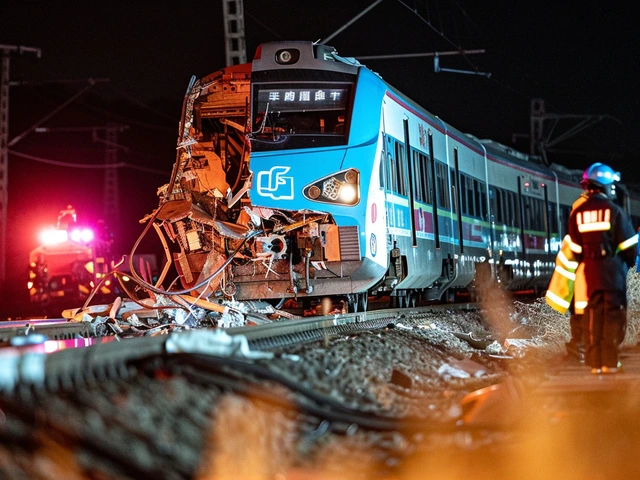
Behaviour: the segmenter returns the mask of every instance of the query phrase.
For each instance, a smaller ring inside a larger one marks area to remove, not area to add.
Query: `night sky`
[[[571,129],[586,115],[603,115],[602,119],[554,148],[563,151],[549,154],[551,161],[580,170],[599,160],[621,171],[624,182],[638,182],[639,76],[636,25],[629,11],[613,2],[544,2],[419,0],[384,0],[339,34],[332,36],[375,1],[369,0],[298,2],[244,0],[248,61],[260,42],[279,40],[319,40],[334,36],[329,43],[346,57],[483,49],[486,53],[459,57],[442,57],[441,67],[491,73],[491,77],[454,73],[434,73],[432,58],[361,60],[392,85],[458,129],[481,138],[489,138],[527,152],[531,98],[543,98],[548,113],[577,116],[559,121],[554,130],[555,137]],[[225,66],[222,2],[39,2],[11,0],[0,5],[0,44],[41,48],[41,59],[29,54],[11,60],[10,80],[30,83],[10,88],[10,141],[86,86],[87,78],[110,80],[96,85],[42,126],[74,128],[116,123],[129,126],[117,139],[128,151],[119,150],[119,161],[148,170],[125,168],[120,170],[121,220],[116,228],[121,247],[127,251],[144,227],[137,221],[157,206],[156,189],[168,181],[173,162],[181,102],[191,76],[203,77]],[[101,216],[103,171],[46,164],[31,158],[96,165],[104,162],[104,144],[93,140],[89,132],[71,133],[31,133],[11,148],[24,156],[9,155],[9,217],[8,252],[9,272],[21,284],[29,250],[37,245],[36,233],[42,224],[55,223],[58,211],[70,202],[83,220],[94,221]]]

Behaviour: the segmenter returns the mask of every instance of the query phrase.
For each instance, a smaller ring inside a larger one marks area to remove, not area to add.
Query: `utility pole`
[[[42,51],[38,48],[27,47],[15,45],[0,45],[1,61],[2,64],[0,74],[0,288],[4,290],[6,275],[6,240],[7,236],[8,198],[8,173],[9,123],[8,118],[9,113],[10,59],[12,55],[33,54],[40,58]]]
[[[244,23],[244,12],[242,0],[223,0],[223,14],[224,24],[226,65],[228,66],[247,63]]]
[[[529,135],[531,155],[540,154],[543,162],[546,166],[550,164],[547,153],[551,152],[553,147],[601,121],[607,119],[621,123],[619,119],[607,114],[590,115],[574,114],[547,114],[544,99],[531,99],[530,131]],[[556,130],[561,120],[570,120],[574,125],[567,128],[562,132],[557,133]],[[588,154],[584,151],[583,155]],[[548,126],[544,125],[546,121]]]
[[[118,171],[116,166],[118,162],[118,148],[127,148],[121,146],[117,143],[118,137],[118,133],[129,127],[110,123],[105,129],[105,157],[104,196],[104,218],[108,226],[113,229],[119,220],[120,216],[119,190]],[[94,128],[94,141],[100,141],[97,137],[97,132]]]

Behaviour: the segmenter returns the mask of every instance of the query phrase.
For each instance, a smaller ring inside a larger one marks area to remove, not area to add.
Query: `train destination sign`
[[[347,104],[348,88],[269,88],[261,89],[258,93],[259,111],[264,111],[267,103],[269,104],[269,111],[293,111],[316,110],[344,110]]]

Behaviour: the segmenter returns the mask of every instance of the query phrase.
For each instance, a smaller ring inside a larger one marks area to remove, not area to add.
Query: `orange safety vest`
[[[586,282],[584,276],[584,266],[577,261],[574,253],[571,248],[571,238],[567,235],[563,240],[561,248],[556,257],[556,265],[545,296],[546,303],[554,309],[563,314],[567,311],[571,303],[571,300],[575,297],[574,309],[576,314],[583,314],[587,301]]]
[[[574,310],[576,314],[583,314],[587,304],[588,296],[587,298],[586,280],[584,276],[584,266],[579,263],[572,248],[572,242],[570,236],[566,235],[563,240],[555,261],[556,266],[548,287],[545,297],[546,303],[554,309],[563,314],[567,311],[575,294]],[[583,192],[572,205],[572,211],[587,200],[588,196],[587,192]]]

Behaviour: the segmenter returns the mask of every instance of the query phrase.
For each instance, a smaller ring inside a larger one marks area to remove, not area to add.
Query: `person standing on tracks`
[[[583,264],[587,300],[585,306],[576,301],[576,308],[585,307],[586,345],[586,362],[591,368],[591,374],[620,372],[619,355],[619,348],[624,338],[627,322],[627,270],[634,265],[637,251],[638,236],[628,215],[612,201],[615,195],[615,182],[620,180],[619,173],[615,172],[609,166],[596,162],[585,171],[581,184],[589,197],[573,210],[569,219],[568,236],[569,245],[577,260]]]
[[[548,305],[563,314],[568,310],[570,314],[569,324],[571,337],[569,342],[565,344],[568,354],[577,357],[583,364],[585,359],[585,328],[583,324],[584,302],[586,298],[586,293],[584,274],[584,269],[576,260],[576,255],[571,251],[569,238],[568,234],[563,240],[555,261],[555,269],[546,292],[545,299]],[[572,205],[571,212],[577,207],[586,201],[589,196],[585,189]],[[576,309],[575,302],[576,295],[580,306]]]

